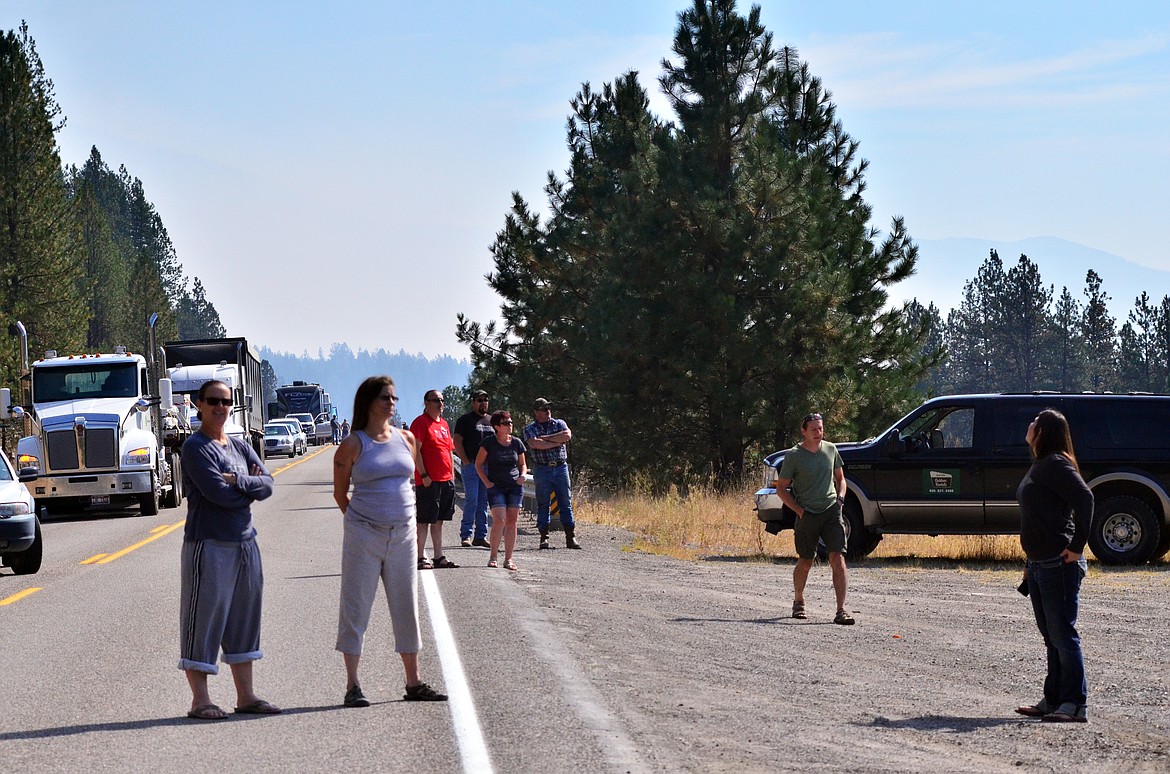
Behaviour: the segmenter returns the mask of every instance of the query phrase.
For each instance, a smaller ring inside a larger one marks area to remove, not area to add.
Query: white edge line
[[[493,771],[488,750],[482,734],[469,688],[435,577],[433,573],[420,573],[422,586],[426,599],[437,651],[441,665],[454,729],[463,763],[463,771],[472,774],[489,774]]]

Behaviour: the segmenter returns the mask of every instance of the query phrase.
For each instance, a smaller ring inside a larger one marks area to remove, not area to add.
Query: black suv
[[[1032,462],[1025,438],[1028,425],[1043,408],[1056,408],[1068,417],[1080,470],[1095,496],[1095,513],[1088,543],[1096,557],[1106,564],[1140,564],[1162,556],[1170,549],[1170,395],[1139,395],[1032,393],[946,396],[927,401],[880,436],[861,443],[838,443],[849,491],[844,508],[850,557],[859,558],[871,553],[885,534],[1019,534],[1019,514],[1014,492]],[[776,495],[775,480],[785,450],[767,456],[764,487],[755,494],[758,517],[772,534],[793,526],[795,516]]]

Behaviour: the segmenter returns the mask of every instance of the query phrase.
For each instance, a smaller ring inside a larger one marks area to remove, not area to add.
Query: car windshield
[[[306,413],[304,414],[290,414],[289,417],[303,423],[311,423],[314,421],[311,414]]]
[[[285,425],[273,425],[265,428],[265,435],[291,435],[291,428]]]

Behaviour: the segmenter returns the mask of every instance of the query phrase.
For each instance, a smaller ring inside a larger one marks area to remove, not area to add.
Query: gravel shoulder
[[[859,623],[851,628],[831,624],[834,608],[829,567],[815,566],[808,585],[809,621],[790,619],[792,560],[753,562],[720,559],[686,562],[631,551],[632,535],[621,530],[582,524],[577,530],[586,550],[529,551],[515,580],[575,655],[586,676],[641,753],[632,767],[664,771],[778,771],[815,769],[833,771],[1049,771],[1088,770],[1165,771],[1170,769],[1170,635],[1170,568],[1115,570],[1092,566],[1083,588],[1080,625],[1090,689],[1089,725],[1046,724],[1015,715],[1014,707],[1040,699],[1045,656],[1028,601],[1016,592],[1019,572],[970,563],[877,559],[851,567],[849,604]],[[530,527],[522,530],[521,545],[536,542]]]

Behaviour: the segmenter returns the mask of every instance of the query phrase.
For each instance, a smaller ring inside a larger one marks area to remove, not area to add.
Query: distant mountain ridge
[[[1138,265],[1119,256],[1055,237],[1036,237],[1015,241],[998,241],[975,238],[954,238],[918,241],[919,257],[916,274],[891,290],[891,301],[900,302],[915,298],[925,306],[933,302],[944,315],[961,303],[964,284],[973,279],[992,248],[997,251],[1006,271],[1016,264],[1022,253],[1037,265],[1045,285],[1054,285],[1056,297],[1066,285],[1075,299],[1083,304],[1086,272],[1091,268],[1101,277],[1103,290],[1111,297],[1110,308],[1120,325],[1125,322],[1136,298],[1145,290],[1156,304],[1170,293],[1170,272]]]

